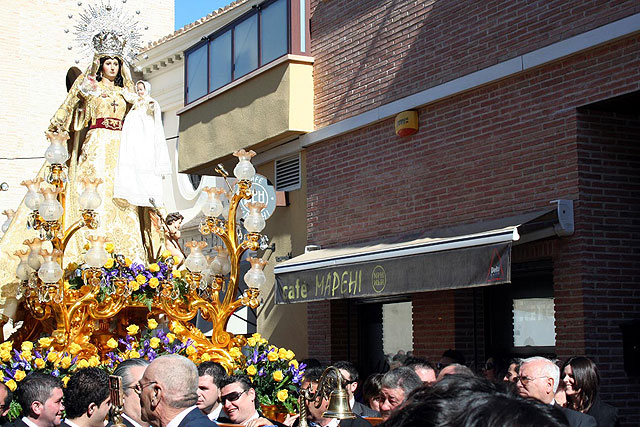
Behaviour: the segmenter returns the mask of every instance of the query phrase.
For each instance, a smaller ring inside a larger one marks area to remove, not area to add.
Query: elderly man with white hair
[[[560,378],[560,371],[557,365],[550,360],[542,357],[531,357],[522,361],[517,382],[516,382],[519,394],[524,397],[529,397],[550,405],[554,405],[562,411],[568,420],[570,427],[597,427],[597,423],[594,417],[569,409],[564,408],[556,404],[554,398]]]
[[[195,364],[185,357],[177,355],[165,355],[154,360],[146,369],[142,377],[135,387],[136,392],[140,396],[141,412],[142,419],[155,427],[217,427],[216,423],[212,421],[199,410],[196,405],[198,398],[197,392],[199,376]]]

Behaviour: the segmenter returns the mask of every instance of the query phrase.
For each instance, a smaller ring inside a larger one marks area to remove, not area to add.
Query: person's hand
[[[283,422],[286,426],[291,427],[299,417],[301,415],[297,414],[288,414],[284,421]]]
[[[246,423],[244,426],[249,427],[271,426],[274,425],[273,422],[265,418],[261,417],[259,418],[253,419]]]

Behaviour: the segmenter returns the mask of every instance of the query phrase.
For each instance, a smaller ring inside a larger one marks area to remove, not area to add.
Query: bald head
[[[175,408],[185,408],[196,404],[197,400],[198,380],[198,372],[195,364],[188,359],[182,356],[173,354],[159,357],[152,362],[147,368],[144,376],[157,382],[162,385],[167,392],[167,404]]]

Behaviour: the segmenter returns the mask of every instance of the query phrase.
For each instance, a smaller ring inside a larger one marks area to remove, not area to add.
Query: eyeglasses
[[[444,364],[440,362],[439,361],[436,365],[437,370],[441,370],[445,367],[449,365],[450,364]]]
[[[522,375],[514,378],[514,382],[520,382],[525,386],[531,381],[541,378],[550,378],[547,376],[530,377]]]
[[[241,392],[232,392],[223,396],[220,397],[222,405],[224,405],[227,400],[231,402],[235,402],[236,401],[240,398],[242,394],[246,392],[248,390],[245,390]]]
[[[135,392],[139,395],[141,395],[145,387],[146,387],[152,384],[156,384],[158,382],[156,381],[150,381],[150,382],[143,384],[139,382],[134,386],[132,387]]]

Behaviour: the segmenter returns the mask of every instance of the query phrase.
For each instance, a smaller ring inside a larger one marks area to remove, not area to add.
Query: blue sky
[[[231,3],[234,0],[175,0],[175,29],[178,29],[201,18],[214,11]]]

